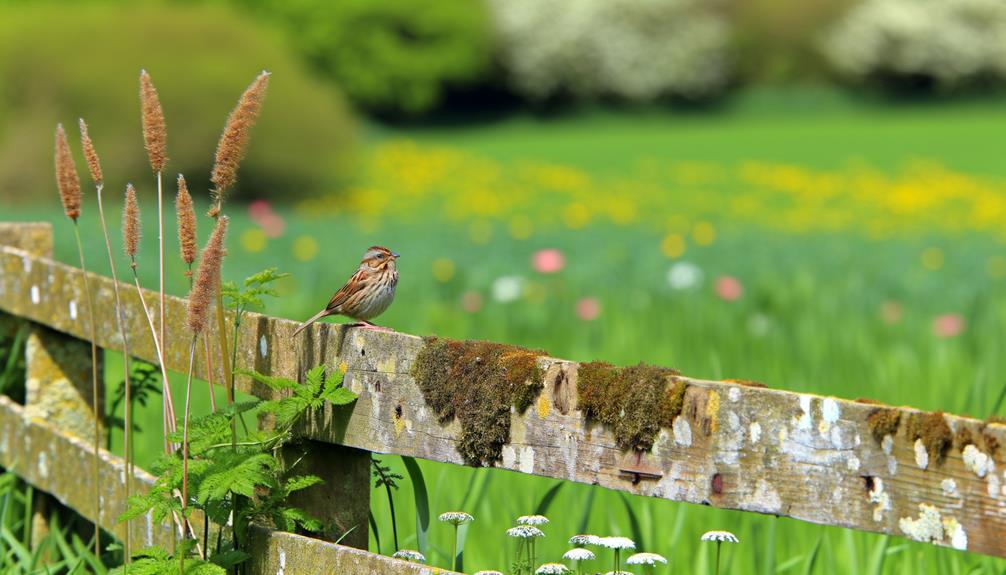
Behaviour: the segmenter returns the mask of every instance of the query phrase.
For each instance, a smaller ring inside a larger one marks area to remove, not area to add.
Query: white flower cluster
[[[404,560],[411,562],[425,563],[426,559],[424,555],[418,551],[406,549],[402,549],[395,552],[391,557]]]
[[[564,575],[570,573],[569,569],[564,565],[560,563],[544,563],[535,571],[536,575]]]
[[[515,527],[508,529],[506,533],[508,537],[521,538],[535,538],[544,537],[545,535],[541,530],[535,527],[526,525],[520,525]]]
[[[520,525],[528,525],[532,526],[545,525],[549,523],[549,519],[542,515],[526,515],[518,518],[517,523]]]
[[[727,531],[710,531],[705,533],[701,537],[701,541],[709,541],[724,542],[739,543],[739,541],[735,535]]]
[[[718,94],[727,86],[729,79],[729,53],[730,33],[724,16],[699,0],[526,0],[488,0],[495,24],[502,60],[513,88],[529,98],[543,100],[555,95],[570,95],[579,99],[613,97],[629,101],[648,101],[671,95],[697,99]]]
[[[599,538],[597,544],[605,548],[622,550],[627,549],[635,549],[635,544],[631,539],[624,537],[611,536]]]
[[[855,79],[877,78],[910,80],[925,79],[942,88],[953,87],[971,80],[986,78],[1006,79],[1006,3],[1001,0],[866,0],[853,9],[828,35],[824,44],[825,55],[837,70]]]
[[[666,564],[668,560],[659,554],[643,552],[632,555],[626,559],[626,564],[633,565],[647,565]]]
[[[449,523],[456,526],[462,524],[474,521],[474,517],[465,512],[455,511],[443,513],[438,517],[439,521]]]
[[[563,559],[575,561],[589,561],[595,559],[595,554],[589,550],[581,548],[575,548],[566,552],[563,556]]]

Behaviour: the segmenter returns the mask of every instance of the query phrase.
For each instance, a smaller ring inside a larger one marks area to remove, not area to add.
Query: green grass
[[[454,223],[431,211],[407,221],[388,219],[374,225],[347,215],[304,217],[278,206],[287,226],[283,236],[268,240],[263,251],[250,253],[240,246],[243,232],[256,226],[237,203],[226,207],[233,220],[225,277],[236,280],[271,265],[293,274],[267,312],[290,318],[307,318],[349,277],[365,247],[378,242],[402,253],[398,300],[379,322],[404,332],[496,340],[544,349],[556,356],[579,360],[602,359],[625,364],[641,361],[672,366],[696,377],[756,379],[778,388],[990,416],[1006,382],[1006,360],[998,347],[1006,334],[1006,280],[987,271],[990,260],[1006,253],[1000,240],[978,233],[918,233],[878,242],[858,233],[785,235],[756,224],[717,224],[717,240],[710,246],[690,246],[682,258],[703,270],[704,284],[691,290],[672,290],[665,276],[672,262],[661,253],[662,230],[601,224],[570,231],[557,220],[522,241],[496,231],[488,244],[473,243],[466,222]],[[1006,110],[999,102],[974,102],[951,106],[913,105],[902,109],[819,95],[792,97],[750,94],[715,115],[669,115],[658,112],[592,112],[550,119],[519,117],[480,127],[402,131],[373,130],[373,142],[407,136],[422,145],[451,146],[491,159],[506,170],[527,160],[567,164],[600,176],[632,170],[640,157],[731,165],[750,159],[837,170],[857,159],[889,172],[916,158],[934,159],[966,175],[997,179],[1006,176],[1001,150]],[[636,537],[643,547],[671,558],[671,572],[710,573],[713,547],[697,541],[705,530],[726,529],[738,534],[742,544],[724,549],[725,573],[805,573],[813,555],[813,573],[1004,573],[1006,562],[891,538],[777,518],[623,495],[596,487],[568,484],[560,488],[546,514],[552,519],[538,553],[540,561],[559,559],[569,536],[580,531]],[[556,481],[495,470],[478,470],[421,462],[433,515],[460,508],[476,516],[467,536],[465,569],[508,569],[514,548],[503,534],[517,516],[534,512]],[[48,205],[4,211],[4,219],[46,219],[56,222],[57,258],[73,262],[72,235],[59,214],[54,190]],[[400,539],[406,547],[415,545],[415,504],[409,479],[395,495]],[[567,256],[567,268],[545,277],[529,268],[531,254],[543,247],[560,248]],[[448,566],[452,527],[432,521],[427,556],[437,565]],[[496,302],[491,295],[494,280],[507,274],[525,277],[525,296],[513,303]],[[147,287],[155,286],[153,209],[147,202],[142,272]],[[381,551],[390,554],[391,528],[383,489],[373,491],[372,510],[380,528]],[[960,337],[943,339],[932,334],[934,316],[960,313],[967,325]],[[729,303],[717,297],[711,284],[722,274],[737,277],[745,287],[742,299]],[[595,322],[583,322],[574,311],[581,297],[598,297],[603,311]],[[293,257],[300,236],[316,237],[322,247],[316,258],[303,262]],[[98,234],[87,233],[92,268],[106,273]],[[886,300],[900,303],[904,317],[891,325],[881,320],[880,309]],[[480,293],[485,303],[477,313],[464,312],[458,301],[468,290]],[[449,281],[437,281],[431,270],[439,258],[451,259],[456,269]],[[185,293],[181,265],[170,259],[171,292]],[[924,267],[919,258],[930,247],[942,249],[943,265]],[[399,459],[389,456],[382,459],[408,478]],[[85,204],[84,228],[98,230]],[[122,379],[111,363],[107,371],[110,382]],[[160,425],[149,415],[144,427],[156,430]]]

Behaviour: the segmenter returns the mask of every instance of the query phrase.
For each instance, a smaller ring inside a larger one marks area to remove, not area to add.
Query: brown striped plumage
[[[382,313],[389,307],[393,300],[398,279],[396,264],[398,254],[380,246],[373,246],[365,253],[357,270],[344,286],[335,293],[326,306],[295,331],[294,336],[321,318],[331,315],[342,315],[361,322],[367,325],[372,325],[369,321]]]

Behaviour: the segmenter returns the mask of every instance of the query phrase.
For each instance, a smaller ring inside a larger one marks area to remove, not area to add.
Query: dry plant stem
[[[83,248],[78,225],[76,220],[73,220],[74,230],[81,266],[81,273],[85,294],[88,304],[88,312],[90,328],[92,371],[92,407],[94,414],[93,461],[95,508],[94,528],[95,546],[95,554],[100,556],[101,552],[100,537],[101,504],[100,493],[99,454],[100,446],[101,407],[98,397],[98,373],[96,331],[94,312],[94,302],[91,292],[85,264]]]
[[[168,440],[168,433],[174,430],[174,416],[173,403],[170,399],[171,395],[169,379],[165,365],[164,356],[156,334],[156,329],[148,306],[145,301],[136,269],[136,264],[134,259],[132,265],[134,283],[151,332],[154,343],[162,378],[162,394],[168,397],[168,412],[162,423],[165,453],[171,453],[172,447]]]
[[[158,223],[159,277],[159,316],[158,337],[162,351],[165,346],[165,284],[164,261],[164,237],[163,214],[163,202],[162,171],[158,170],[156,175],[157,183]],[[173,409],[168,409],[171,402],[169,394],[165,393],[163,398],[162,405],[165,420],[171,415],[169,428],[174,428],[174,419]]]
[[[181,503],[182,511],[183,533],[189,532],[189,525],[187,517],[185,513],[187,507],[188,497],[188,466],[189,454],[188,435],[190,408],[191,386],[192,379],[196,344],[198,339],[198,334],[194,334],[190,345],[189,358],[189,362],[186,385],[185,402],[183,420],[183,437],[182,442],[183,464],[182,499]],[[184,573],[184,554],[180,554],[180,573]]]
[[[131,390],[130,357],[129,344],[125,329],[117,273],[104,213],[102,197],[103,185],[96,185],[96,191],[98,210],[108,256],[112,278],[118,328],[123,342],[123,351],[125,395],[124,451],[125,455],[126,476],[124,484],[125,501],[129,501],[133,472],[133,463],[131,450],[132,405]],[[126,565],[131,562],[131,544],[130,523],[127,519],[124,541],[124,556]]]

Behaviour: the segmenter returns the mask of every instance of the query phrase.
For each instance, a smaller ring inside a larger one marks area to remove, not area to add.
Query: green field
[[[291,273],[267,313],[293,318],[307,318],[348,278],[366,247],[379,242],[401,253],[398,300],[378,322],[404,332],[496,340],[537,348],[567,359],[667,365],[697,377],[754,379],[774,387],[976,415],[1003,415],[1006,366],[999,344],[1006,334],[1006,164],[1001,160],[1006,108],[1001,101],[893,106],[809,92],[795,94],[751,93],[708,113],[586,111],[553,118],[519,116],[473,127],[372,128],[360,183],[348,197],[269,209],[285,226],[275,238],[262,231],[261,218],[235,199],[225,210],[234,218],[224,276],[234,281],[270,265]],[[580,531],[635,537],[638,547],[670,558],[669,573],[711,573],[712,548],[698,541],[703,531],[726,528],[742,540],[724,554],[731,573],[1005,573],[1006,562],[889,538],[769,517],[633,497],[570,483],[556,492],[538,559],[559,560],[569,536]],[[556,482],[502,471],[422,464],[434,514],[460,508],[474,515],[465,555],[466,571],[509,568],[514,546],[503,534],[517,516],[532,513]],[[75,253],[53,189],[49,203],[3,210],[2,219],[56,221],[57,258],[72,263]],[[130,174],[146,198],[142,272],[147,287],[155,285],[156,230],[149,177]],[[415,546],[412,490],[406,478],[395,501],[402,546]],[[449,566],[451,528],[434,524],[427,556],[438,566]],[[85,205],[84,233],[93,267],[106,273],[92,205]],[[373,491],[372,510],[380,529],[380,551],[390,554],[391,529],[384,491]],[[536,250],[558,248],[567,262],[559,273],[541,274],[530,265]],[[738,280],[743,294],[733,301],[718,295],[716,285],[724,276]],[[586,298],[601,306],[596,320],[579,318],[576,305]],[[669,283],[669,271],[686,261],[693,273],[690,282]],[[173,293],[186,291],[180,262],[170,261]],[[156,430],[158,413],[147,409],[145,429]],[[157,437],[147,433],[145,453],[156,453]],[[114,362],[108,363],[108,381],[122,380]],[[381,459],[402,473],[397,456]],[[517,295],[510,302],[503,288],[509,283]]]

